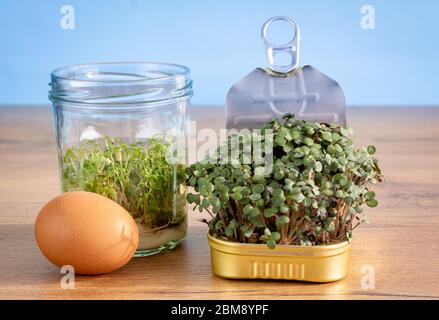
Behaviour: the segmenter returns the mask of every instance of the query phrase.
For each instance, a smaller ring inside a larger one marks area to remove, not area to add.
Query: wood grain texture
[[[196,220],[202,216],[196,212],[190,212],[190,227],[187,239],[175,250],[151,257],[133,259],[125,267],[113,273],[99,276],[77,276],[75,290],[63,290],[60,286],[61,273],[40,254],[34,240],[33,223],[40,207],[59,192],[57,160],[49,108],[11,108],[1,107],[0,112],[0,299],[236,299],[439,299],[439,212],[437,203],[439,199],[439,108],[353,108],[348,110],[348,121],[356,130],[354,139],[357,145],[375,144],[378,150],[377,155],[388,180],[376,189],[380,205],[375,209],[366,209],[373,224],[357,228],[352,246],[350,274],[344,280],[328,284],[312,284],[283,281],[241,281],[221,279],[211,274],[209,249],[206,237],[206,227]],[[225,122],[222,108],[198,108],[192,113],[198,127],[222,128]],[[372,266],[376,273],[375,289],[361,289],[362,266]]]

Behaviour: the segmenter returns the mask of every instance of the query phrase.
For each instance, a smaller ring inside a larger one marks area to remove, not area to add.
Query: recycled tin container
[[[348,265],[350,245],[347,241],[335,244],[314,246],[279,245],[274,249],[270,249],[264,244],[245,244],[220,240],[208,235],[211,252],[211,263],[213,273],[221,277],[233,279],[266,279],[293,280],[324,283],[336,281],[345,277],[348,272]]]
[[[53,104],[53,112],[62,190],[63,192],[81,190],[98,193],[117,202],[129,212],[136,222],[139,230],[139,246],[135,256],[148,256],[175,247],[187,234],[186,188],[184,182],[184,172],[186,160],[186,139],[188,126],[190,99],[192,95],[192,83],[189,69],[184,66],[173,64],[145,62],[113,62],[66,66],[52,71],[49,98]]]

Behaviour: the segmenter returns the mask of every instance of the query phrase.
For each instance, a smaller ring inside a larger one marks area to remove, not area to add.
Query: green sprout
[[[362,208],[365,204],[371,207],[376,207],[378,203],[373,192],[368,186],[381,182],[383,178],[376,158],[372,157],[376,150],[374,146],[355,150],[351,139],[352,129],[325,123],[309,123],[295,119],[294,115],[288,114],[281,119],[272,121],[262,128],[262,137],[269,129],[273,134],[273,170],[267,173],[260,169],[262,164],[254,159],[249,163],[244,161],[244,141],[267,143],[259,136],[248,133],[239,133],[228,137],[227,145],[220,148],[214,155],[192,165],[186,169],[186,178],[188,185],[194,188],[195,192],[187,195],[187,201],[200,211],[208,211],[212,218],[207,222],[210,234],[220,239],[245,243],[264,243],[270,248],[274,248],[277,244],[306,246],[350,241],[353,231],[358,225],[367,220]],[[239,162],[225,161],[221,151],[228,147],[236,136],[240,139]]]
[[[64,191],[82,190],[97,193],[115,201],[123,207],[140,223],[152,229],[160,229],[173,224],[178,224],[185,216],[185,203],[184,172],[183,166],[174,164],[166,159],[170,144],[164,137],[155,137],[145,142],[125,143],[120,139],[110,137],[106,137],[100,140],[86,140],[76,147],[67,149],[62,159],[62,182]],[[174,215],[174,203],[177,211]]]

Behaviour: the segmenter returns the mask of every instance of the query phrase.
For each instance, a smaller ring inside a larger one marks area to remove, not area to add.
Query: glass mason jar
[[[139,231],[139,246],[135,256],[148,256],[166,249],[172,249],[185,237],[187,230],[186,190],[184,183],[184,172],[186,160],[186,141],[188,126],[188,114],[192,92],[192,83],[189,69],[181,65],[142,62],[128,62],[126,63],[104,63],[77,65],[60,68],[52,72],[49,98],[53,104],[54,125],[58,152],[61,183],[63,192],[79,190],[89,191],[103,195],[117,202],[127,210],[136,221]]]

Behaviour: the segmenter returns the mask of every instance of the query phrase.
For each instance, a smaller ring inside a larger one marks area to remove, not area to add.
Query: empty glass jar
[[[62,190],[67,191],[82,190],[98,193],[114,200],[124,207],[130,213],[137,223],[140,237],[138,250],[135,256],[144,256],[154,254],[166,249],[174,248],[185,236],[187,231],[187,212],[185,202],[184,172],[186,160],[186,141],[188,125],[188,110],[192,93],[192,85],[189,69],[183,66],[171,64],[135,62],[131,63],[108,63],[77,65],[56,69],[52,73],[49,97],[52,102]]]

